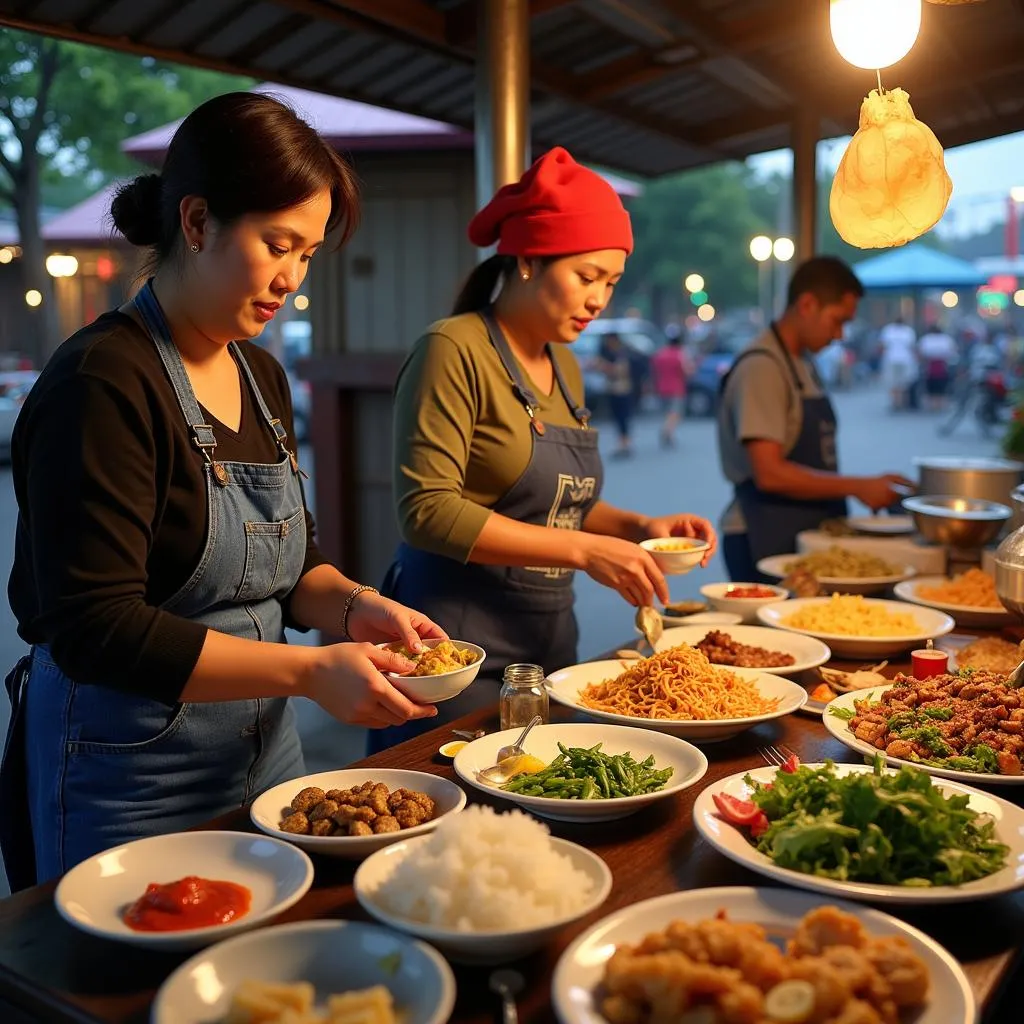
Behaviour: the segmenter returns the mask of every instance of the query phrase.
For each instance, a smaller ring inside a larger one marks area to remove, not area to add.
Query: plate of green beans
[[[540,725],[531,731],[525,745],[525,753],[537,759],[532,771],[521,773],[500,786],[479,778],[479,772],[494,764],[499,748],[514,741],[520,730],[491,733],[466,745],[455,757],[454,768],[461,780],[492,796],[509,801],[542,818],[559,821],[608,821],[626,817],[659,800],[668,799],[698,782],[708,770],[707,758],[695,745],[673,736],[633,727],[582,723]]]

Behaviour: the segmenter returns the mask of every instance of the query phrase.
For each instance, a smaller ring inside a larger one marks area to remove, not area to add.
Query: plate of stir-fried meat
[[[923,680],[903,675],[897,676],[892,685],[843,694],[829,704],[824,715],[825,726],[844,744],[864,754],[881,753],[889,765],[913,764],[934,775],[971,782],[983,777],[989,783],[1024,784],[1024,691],[1007,687],[1005,673],[964,670]]]
[[[823,642],[814,638],[765,627],[736,625],[719,627],[703,625],[692,625],[665,630],[657,645],[657,650],[662,651],[685,644],[702,651],[712,664],[740,668],[755,668],[771,674],[793,674],[824,665],[831,657],[830,648]]]

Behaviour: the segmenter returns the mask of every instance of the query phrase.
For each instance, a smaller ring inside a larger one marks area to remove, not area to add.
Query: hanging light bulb
[[[912,48],[920,29],[922,10],[922,0],[830,0],[830,23],[832,38],[841,56],[855,67],[870,70],[885,68],[901,60]]]

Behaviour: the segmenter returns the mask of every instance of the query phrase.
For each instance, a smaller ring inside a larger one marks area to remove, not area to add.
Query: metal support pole
[[[478,49],[476,61],[475,151],[477,209],[485,205],[502,185],[516,181],[528,164],[529,136],[529,0],[481,0],[478,4]]]
[[[795,264],[812,257],[817,252],[817,205],[816,150],[820,135],[820,119],[817,113],[802,108],[797,114],[791,127],[793,159],[793,212],[794,220]]]

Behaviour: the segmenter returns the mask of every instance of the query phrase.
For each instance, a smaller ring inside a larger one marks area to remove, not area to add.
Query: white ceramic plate
[[[162,835],[134,841],[96,855],[77,865],[60,880],[54,895],[57,910],[70,924],[92,935],[155,950],[194,950],[263,924],[295,904],[309,890],[314,874],[312,862],[304,852],[277,840],[245,833],[226,831],[197,831]],[[170,883],[189,876],[231,882],[247,887],[252,894],[249,913],[228,924],[170,932],[146,932],[130,929],[123,921],[121,914],[143,894],[150,883]]]
[[[740,624],[743,620],[742,615],[728,612],[707,611],[685,616],[678,616],[662,613],[663,626],[688,625],[727,626]]]
[[[310,853],[355,860],[363,858],[387,845],[431,831],[441,817],[461,811],[466,803],[466,795],[458,785],[442,777],[427,773],[393,769],[347,769],[313,774],[280,784],[262,793],[251,805],[250,817],[254,825],[266,834],[293,844]],[[435,818],[411,829],[371,836],[341,837],[325,837],[295,834],[283,831],[278,827],[293,798],[305,787],[318,787],[323,790],[352,788],[370,780],[386,784],[390,791],[400,788],[424,792],[436,802]]]
[[[826,591],[850,594],[872,594],[881,592],[897,583],[914,575],[916,571],[913,566],[907,565],[895,574],[873,577],[843,577],[815,576],[819,583]],[[757,564],[758,571],[764,574],[781,579],[788,574],[786,566],[804,556],[792,554],[762,558]]]
[[[891,535],[903,535],[915,533],[915,527],[912,517],[908,515],[873,515],[870,516],[849,517],[846,521],[851,528],[866,534]]]
[[[617,945],[637,943],[650,933],[662,931],[674,920],[694,922],[712,918],[723,909],[733,921],[749,921],[762,925],[770,938],[778,942],[792,936],[801,917],[823,904],[822,896],[778,888],[721,887],[678,892],[633,904],[601,920],[577,938],[560,957],[552,981],[552,1002],[561,1024],[607,1024],[600,1010],[600,988],[605,968]],[[838,900],[828,902],[856,916],[872,936],[903,936],[928,968],[931,983],[927,1005],[912,1017],[914,1024],[975,1024],[977,1012],[971,987],[960,965],[942,946],[920,931],[883,912]]]
[[[952,616],[960,626],[987,628],[995,629],[1014,621],[1014,616],[1004,608],[994,609],[981,606],[956,605],[925,598],[918,593],[919,588],[937,586],[949,581],[945,576],[927,576],[901,582],[895,586],[894,593],[901,600],[942,611]]]
[[[746,774],[762,785],[773,782],[778,770],[774,766],[738,773],[706,787],[697,797],[693,809],[693,820],[704,838],[721,853],[738,864],[782,883],[843,898],[891,904],[928,904],[962,902],[983,899],[1024,887],[1024,810],[1002,799],[951,781],[933,783],[945,796],[968,795],[970,809],[995,818],[998,839],[1010,847],[1006,867],[991,875],[959,886],[918,887],[844,881],[816,876],[777,866],[768,856],[760,852],[749,842],[746,831],[729,824],[718,816],[712,794],[724,794],[746,800],[753,790],[744,782]],[[872,766],[835,764],[837,776],[872,773]],[[820,768],[821,764],[810,764],[809,768]]]
[[[672,768],[674,772],[663,789],[640,796],[586,800],[565,800],[528,796],[507,792],[477,777],[480,771],[495,764],[498,750],[504,745],[513,743],[521,730],[517,729],[488,734],[465,747],[455,756],[454,769],[462,780],[478,789],[516,804],[540,817],[558,821],[602,822],[626,817],[659,800],[672,796],[697,783],[707,772],[708,762],[703,753],[690,743],[662,733],[621,726],[598,724],[567,723],[535,726],[527,738],[525,751],[549,764],[559,754],[558,743],[571,747],[591,748],[600,742],[602,752],[611,755],[629,752],[638,763],[653,754],[656,769]]]
[[[588,708],[578,703],[578,694],[588,685],[619,676],[632,662],[607,660],[572,666],[554,673],[545,681],[551,699],[603,722],[655,730],[695,742],[708,742],[725,740],[762,722],[782,717],[799,709],[807,699],[807,690],[788,679],[755,670],[739,669],[726,670],[733,674],[753,681],[762,697],[781,699],[776,709],[762,715],[733,719],[699,721],[648,719],[610,713]]]
[[[831,651],[827,645],[815,638],[765,627],[739,625],[722,630],[738,643],[790,655],[795,659],[794,664],[760,668],[756,671],[772,674],[789,675],[818,667],[831,659]],[[666,630],[656,645],[658,652],[683,644],[695,646],[711,631],[705,626],[684,626]]]
[[[454,1008],[456,988],[452,971],[442,957],[427,945],[372,924],[346,921],[320,920],[278,926],[223,942],[191,958],[171,974],[158,991],[150,1018],[151,1024],[221,1024],[226,1018],[234,991],[245,979],[288,984],[306,980],[315,987],[319,1005],[331,995],[382,985],[388,988],[404,1024],[445,1024]]]
[[[353,882],[354,892],[359,903],[369,914],[387,926],[416,936],[430,943],[451,960],[462,963],[485,964],[501,963],[516,959],[540,948],[568,924],[586,916],[603,904],[611,890],[612,876],[608,867],[600,857],[580,845],[552,837],[550,841],[560,855],[570,857],[575,869],[586,872],[592,880],[592,893],[586,903],[573,913],[561,916],[550,924],[510,931],[469,932],[412,921],[395,915],[375,901],[374,895],[379,886],[393,871],[401,859],[409,855],[416,844],[425,842],[431,837],[420,837],[385,848],[368,858],[356,871]]]
[[[912,649],[923,647],[927,640],[936,639],[952,631],[955,624],[951,617],[937,610],[920,606],[910,606],[903,602],[869,599],[865,602],[894,615],[909,615],[916,620],[920,628],[913,636],[880,636],[872,637],[850,636],[820,631],[799,629],[785,624],[791,617],[807,607],[827,605],[831,598],[823,597],[794,599],[782,604],[759,609],[758,617],[766,625],[819,639],[828,645],[835,656],[861,660],[872,660],[889,657]]]
[[[827,706],[822,718],[827,730],[848,747],[872,759],[880,753],[886,763],[893,766],[909,764],[937,777],[978,785],[1024,785],[1024,776],[1003,775],[961,771],[928,765],[893,757],[878,749],[871,744],[856,737],[849,727],[849,722],[830,713],[830,708],[854,710],[854,702],[870,696],[870,701],[875,702],[890,688],[892,684],[839,695]]]

